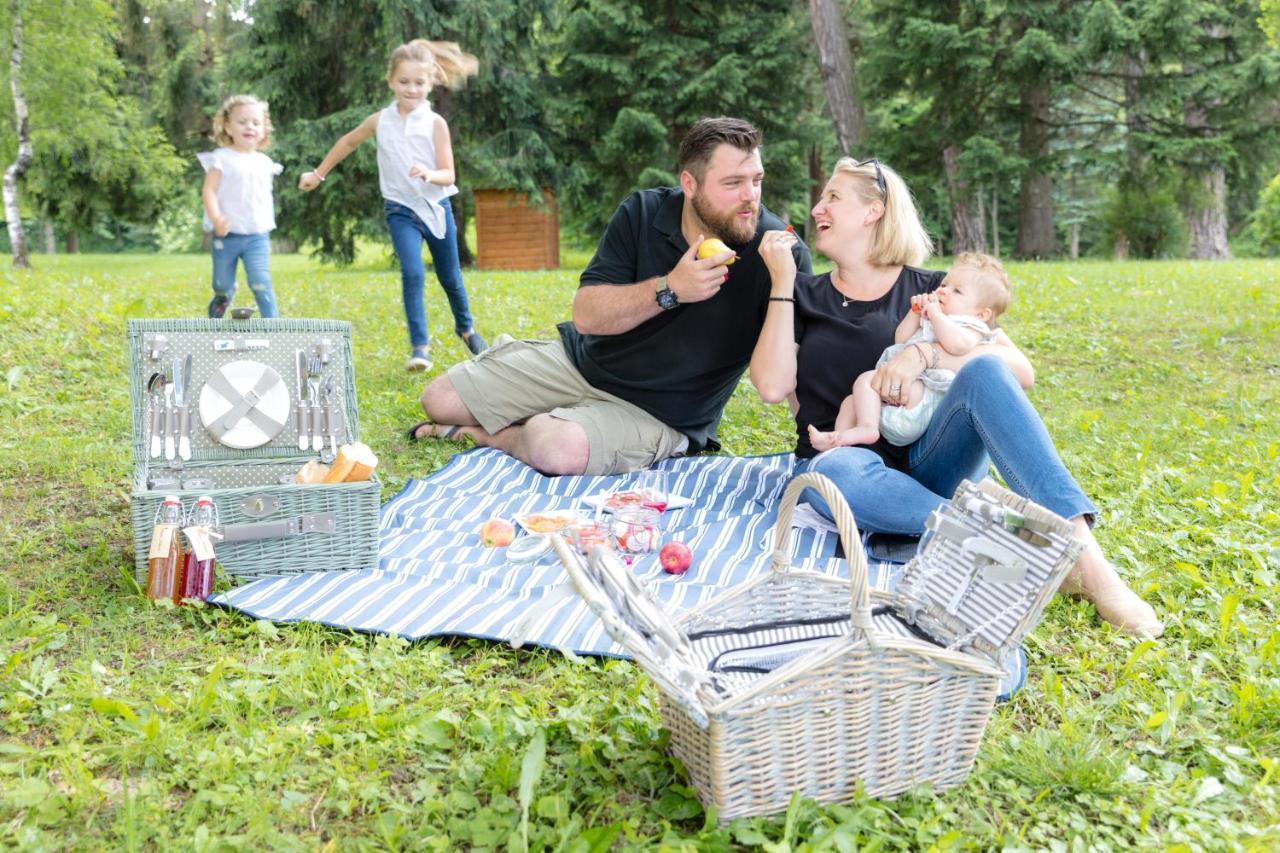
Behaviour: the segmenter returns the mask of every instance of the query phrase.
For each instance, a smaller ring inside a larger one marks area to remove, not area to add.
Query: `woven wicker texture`
[[[808,474],[795,478],[785,491],[778,514],[772,572],[671,623],[607,550],[599,547],[585,560],[562,544],[557,550],[576,585],[610,630],[660,686],[662,722],[671,732],[671,750],[685,765],[698,796],[724,820],[783,811],[796,791],[820,802],[846,801],[860,784],[871,796],[893,796],[923,783],[939,789],[960,783],[969,775],[1003,675],[990,657],[944,647],[901,619],[899,598],[869,588],[864,554],[853,517],[837,487],[823,476]],[[804,489],[814,488],[832,509],[846,553],[851,556],[849,585],[816,573],[793,570],[790,564],[791,517]],[[978,623],[965,626],[965,638],[1012,613],[1019,639],[1029,628],[1060,579],[1059,564],[1074,559],[1073,540],[1059,538],[1035,557],[1052,570],[1031,572],[1052,585],[1031,597],[1017,593],[1024,611],[995,614],[965,610]],[[1036,530],[1052,527],[1054,537],[1070,526],[1002,489],[984,484],[980,489],[984,522],[1006,519],[990,505],[1011,507],[1017,518],[1034,517]],[[929,601],[955,598],[934,584],[954,582],[954,570],[918,566],[919,593]],[[979,523],[972,532],[981,540],[987,528]],[[990,644],[1004,649],[1008,638],[998,637]],[[970,596],[977,608],[983,596]]]
[[[156,510],[166,493],[180,496],[187,511],[200,493],[213,497],[223,526],[295,520],[332,512],[335,520],[335,531],[216,544],[217,561],[232,578],[248,579],[313,571],[376,569],[381,485],[376,478],[357,483],[300,486],[282,482],[318,453],[297,450],[298,434],[291,412],[284,430],[262,447],[241,450],[225,447],[201,425],[197,406],[202,385],[215,370],[230,362],[248,360],[270,365],[283,378],[292,402],[298,397],[295,351],[313,352],[322,344],[330,354],[323,373],[334,377],[341,420],[340,443],[359,440],[359,428],[349,323],[329,320],[283,319],[243,321],[196,319],[129,320],[130,382],[132,405],[134,467],[131,503],[135,552],[135,577],[142,583],[147,570],[147,554]],[[191,460],[184,463],[149,458],[147,443],[152,405],[146,387],[148,376],[191,354],[192,372],[187,392],[191,410]],[[279,508],[264,516],[253,507],[259,497],[273,499]],[[179,486],[158,485],[162,481],[175,479]],[[155,349],[163,350],[159,358],[151,357]]]

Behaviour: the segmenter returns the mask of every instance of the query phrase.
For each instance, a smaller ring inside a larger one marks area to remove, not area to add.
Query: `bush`
[[[1124,178],[1108,198],[1102,218],[1106,228],[1106,241],[1114,253],[1120,246],[1127,246],[1127,256],[1135,258],[1162,258],[1182,256],[1186,241],[1186,226],[1171,183],[1145,171]]]
[[[1252,216],[1250,231],[1260,245],[1261,251],[1265,254],[1280,254],[1280,173],[1260,192],[1258,205]]]

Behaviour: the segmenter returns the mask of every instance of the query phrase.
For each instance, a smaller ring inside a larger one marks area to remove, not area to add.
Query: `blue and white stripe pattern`
[[[508,642],[521,633],[526,643],[597,656],[628,657],[582,600],[567,587],[568,577],[552,552],[531,563],[511,563],[504,549],[481,547],[478,532],[485,519],[558,509],[590,510],[578,502],[581,498],[634,485],[635,475],[546,477],[497,450],[477,449],[456,455],[445,467],[422,480],[414,480],[381,508],[379,571],[332,571],[263,579],[221,594],[210,602],[278,623],[306,621],[362,632],[397,635],[410,640],[449,635]],[[693,506],[663,514],[663,540],[681,539],[694,553],[692,568],[678,577],[662,572],[656,554],[638,556],[632,568],[673,618],[770,569],[770,553],[762,547],[775,523],[778,503],[792,472],[792,454],[757,457],[701,456],[666,460],[657,467],[667,471],[672,493],[693,499]],[[837,535],[827,530],[797,529],[793,537],[794,567],[848,578],[847,564],[836,555]],[[871,566],[871,582],[879,589],[893,589],[902,567],[881,562]],[[1010,690],[1021,684],[1026,669],[1022,654],[1012,656]]]

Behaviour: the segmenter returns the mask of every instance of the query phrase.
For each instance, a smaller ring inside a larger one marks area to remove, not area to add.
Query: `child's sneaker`
[[[487,350],[489,345],[481,335],[473,329],[470,333],[465,335],[459,332],[459,336],[470,351],[473,356],[478,355]]]
[[[405,369],[411,372],[418,372],[430,370],[433,365],[430,355],[430,348],[426,345],[413,347],[410,355],[405,362]]]

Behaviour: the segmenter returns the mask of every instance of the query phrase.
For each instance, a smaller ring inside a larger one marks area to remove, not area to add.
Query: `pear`
[[[712,237],[704,240],[701,244],[697,252],[698,259],[703,260],[721,254],[732,251],[722,240]],[[736,254],[724,262],[726,266],[733,264],[736,260]]]

